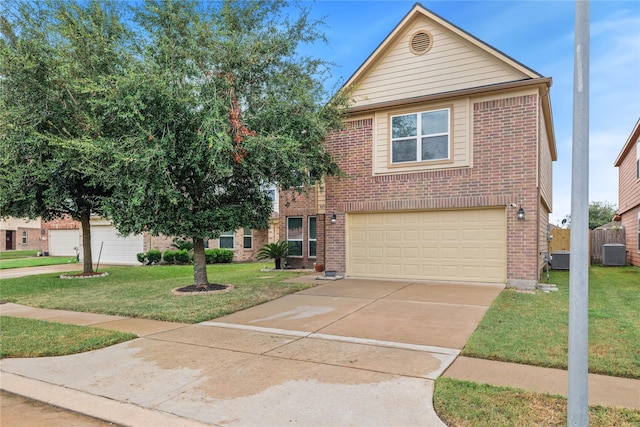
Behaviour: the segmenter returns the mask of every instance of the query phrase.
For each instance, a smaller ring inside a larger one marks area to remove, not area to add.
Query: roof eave
[[[632,148],[634,142],[640,138],[640,117],[635,125],[635,126],[617,158],[614,164],[615,167],[619,167],[624,159]]]
[[[378,46],[367,58],[345,83],[342,88],[355,84],[358,80],[375,61],[380,54],[386,49],[395,37],[405,25],[419,13],[426,16],[463,38],[469,41],[481,49],[493,55],[532,79],[543,78],[541,74],[519,62],[496,48],[486,43],[442,17],[428,9],[418,2],[411,9]]]

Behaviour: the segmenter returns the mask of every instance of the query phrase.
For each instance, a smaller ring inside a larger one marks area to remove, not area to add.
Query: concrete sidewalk
[[[69,263],[65,264],[58,264],[46,266],[26,267],[0,270],[0,279],[6,279],[34,275],[54,273],[61,273],[75,271],[82,271],[83,267],[81,263]]]
[[[432,407],[433,383],[439,375],[527,389],[562,394],[556,387],[544,388],[560,381],[557,372],[524,366],[456,357],[503,286],[484,284],[450,284],[350,279],[331,282],[211,321],[192,325],[24,307],[16,304],[0,304],[0,314],[101,327],[136,333],[142,338],[96,351],[62,357],[29,359],[5,359],[0,362],[0,388],[8,391],[122,425],[143,426],[235,425],[367,426],[443,426]],[[603,386],[608,399],[605,405],[636,407],[640,381],[605,378]]]
[[[566,370],[539,367],[519,364],[471,358],[460,356],[455,361],[447,370],[443,376],[456,379],[499,386],[517,388],[540,393],[545,393],[567,397],[568,379],[568,374]],[[598,405],[614,407],[622,407],[640,410],[640,380],[593,374],[588,374],[588,401],[590,405]]]
[[[2,389],[123,425],[221,425],[384,426],[443,425],[432,408],[433,382],[453,361],[502,287],[498,285],[458,285],[411,282],[346,279],[328,283],[202,324],[187,325],[108,316],[34,309],[12,304],[0,305],[0,314],[95,326],[137,333],[141,338],[100,350],[68,356],[31,359],[3,359],[0,364]]]

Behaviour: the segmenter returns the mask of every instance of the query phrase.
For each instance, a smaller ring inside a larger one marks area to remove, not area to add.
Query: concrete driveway
[[[42,394],[71,396],[66,400],[90,402],[74,409],[104,419],[124,425],[199,425],[279,426],[286,425],[321,426],[429,426],[442,425],[432,407],[433,382],[453,361],[503,286],[492,284],[453,284],[355,279],[330,282],[221,318],[195,325],[156,322],[153,327],[136,319],[100,318],[91,324],[95,326],[137,332],[142,338],[93,352],[61,357],[33,359],[5,359],[1,361],[2,386],[22,390],[39,390]]]

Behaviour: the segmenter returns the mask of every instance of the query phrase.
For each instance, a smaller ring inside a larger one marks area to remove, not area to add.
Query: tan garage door
[[[506,221],[504,209],[471,209],[461,210],[421,211],[347,214],[347,274],[351,276],[492,282],[506,283]]]

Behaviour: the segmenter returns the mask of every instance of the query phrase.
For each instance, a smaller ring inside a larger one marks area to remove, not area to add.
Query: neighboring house
[[[351,276],[453,281],[505,283],[511,287],[532,288],[538,284],[547,245],[547,224],[552,205],[552,163],[557,157],[549,94],[552,81],[488,45],[417,3],[344,86],[355,85],[354,102],[342,130],[327,137],[327,145],[345,176],[328,179],[304,196],[284,194],[280,207],[280,236],[296,246],[288,264],[310,268],[316,262],[326,269]],[[517,219],[521,207],[526,218]]]
[[[619,187],[618,214],[620,217],[622,226],[626,229],[626,243],[628,255],[631,264],[640,267],[640,141],[640,118],[636,123],[631,133],[615,162],[615,166],[618,167],[619,177]]]
[[[4,220],[0,220],[0,236],[2,236],[3,242],[0,246],[0,251],[17,250],[41,250],[41,246],[43,237],[43,233],[41,227],[41,221],[39,218],[34,220],[15,218],[8,218]]]
[[[93,216],[91,222],[92,259],[94,264],[105,264],[138,265],[136,253],[145,252],[151,249],[159,249],[163,252],[171,247],[174,237],[154,236],[148,233],[125,236],[120,235],[109,219]],[[61,218],[37,224],[37,229],[29,235],[37,235],[39,239],[29,239],[35,243],[35,248],[54,256],[79,256],[82,260],[83,250],[81,223],[66,216]],[[245,228],[227,232],[223,232],[219,239],[209,240],[206,244],[211,248],[227,248],[234,251],[234,261],[256,261],[259,249],[267,243],[278,241],[278,190],[271,189],[274,206],[274,215],[267,230],[256,230]],[[10,234],[13,242],[15,235],[20,235],[22,228]],[[16,230],[15,224],[11,230]]]
[[[42,250],[52,256],[75,256],[81,252],[81,225],[79,221],[74,221],[69,215],[64,217],[44,222],[42,223],[43,231],[43,246]]]
[[[621,221],[617,220],[615,220],[605,224],[604,224],[594,229],[599,230],[615,230],[623,228]]]
[[[163,252],[171,247],[174,238],[163,236],[153,236],[148,233],[125,236],[120,235],[113,224],[108,219],[97,217],[91,217],[91,235],[92,257],[93,263],[127,265],[138,265],[136,253],[145,252],[151,249],[159,249]],[[42,223],[42,234],[44,242],[43,251],[48,251],[51,256],[72,256],[79,255],[82,260],[83,250],[81,223],[68,217]],[[272,226],[267,230],[255,230],[243,228],[230,232],[224,232],[219,239],[207,241],[209,248],[226,248],[234,250],[234,261],[255,261],[259,249],[268,242],[277,241],[277,226]]]

